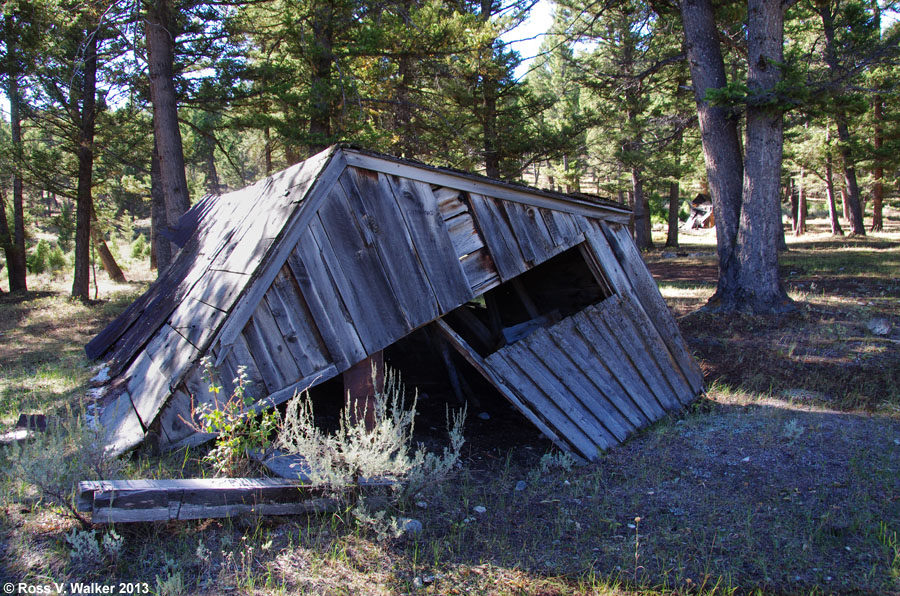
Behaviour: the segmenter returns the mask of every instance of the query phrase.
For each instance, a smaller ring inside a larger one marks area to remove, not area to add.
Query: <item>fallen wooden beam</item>
[[[281,479],[257,478],[213,478],[207,479],[89,481],[78,483],[78,510],[91,511],[93,523],[147,522],[232,517],[247,514],[270,515],[287,515],[329,510],[337,506],[333,499],[313,495],[311,488],[300,481]]]
[[[78,483],[77,506],[79,511],[92,512],[92,523],[150,522],[233,517],[247,514],[264,515],[292,515],[336,510],[339,504],[336,498],[327,497],[328,489],[310,484],[305,471],[309,468],[299,456],[282,455],[277,452],[260,460],[263,464],[289,478],[233,478],[85,481]],[[396,485],[395,479],[359,479],[359,490]]]

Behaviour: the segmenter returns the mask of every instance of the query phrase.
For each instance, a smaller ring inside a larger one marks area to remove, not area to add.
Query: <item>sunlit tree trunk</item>
[[[79,132],[77,197],[76,203],[75,268],[71,295],[82,300],[89,300],[91,222],[94,208],[92,195],[93,169],[93,151],[96,111],[96,86],[98,31],[90,31],[86,41],[83,74],[82,72],[81,103],[81,124]]]
[[[176,223],[181,215],[189,209],[190,205],[185,170],[182,138],[178,122],[177,101],[174,83],[174,62],[175,40],[173,7],[170,0],[152,0],[146,4],[145,33],[147,46],[151,101],[153,106],[154,138],[159,161],[159,178],[165,205],[165,218],[155,218],[157,245],[164,241],[160,231]],[[164,251],[157,246],[157,259],[159,270],[163,270],[168,263],[161,258]],[[177,247],[171,246],[170,250],[173,255]]]

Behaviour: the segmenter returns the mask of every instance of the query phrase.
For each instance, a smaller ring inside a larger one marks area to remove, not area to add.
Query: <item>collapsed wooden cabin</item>
[[[146,292],[85,347],[90,358],[107,360],[110,369],[100,418],[111,452],[124,452],[153,432],[165,448],[201,441],[191,423],[192,405],[213,400],[199,360],[208,356],[222,373],[223,391],[230,393],[238,367],[246,367],[253,399],[277,405],[301,390],[330,380],[428,325],[432,338],[450,345],[555,444],[591,460],[635,431],[692,401],[702,389],[702,376],[626,228],[630,213],[618,204],[539,190],[344,147],[335,147],[242,190],[201,199],[180,221],[173,235],[181,249],[172,264]]]

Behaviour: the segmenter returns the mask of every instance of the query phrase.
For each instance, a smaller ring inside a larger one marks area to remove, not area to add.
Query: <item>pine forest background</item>
[[[132,257],[169,262],[172,248],[157,237],[193,199],[246,185],[338,142],[550,189],[591,194],[629,204],[635,212],[634,234],[642,249],[652,245],[651,228],[668,229],[667,245],[677,244],[677,224],[687,218],[690,198],[709,192],[697,105],[712,106],[737,126],[742,146],[752,110],[762,108],[783,118],[785,151],[770,153],[781,164],[778,195],[768,207],[801,234],[808,214],[830,217],[833,234],[882,229],[884,207],[897,201],[900,158],[898,27],[893,2],[867,0],[806,0],[783,3],[704,2],[563,0],[556,4],[537,57],[527,62],[503,39],[535,9],[532,0],[251,0],[247,2],[176,0],[78,2],[73,0],[4,0],[0,17],[0,80],[5,98],[0,138],[0,236],[4,257],[0,280],[10,290],[26,290],[28,276],[52,269],[74,277],[72,295],[89,298],[89,263],[98,262],[115,279],[122,246],[128,246]],[[690,48],[700,47],[682,25],[695,4],[713,16],[725,84],[700,94],[692,78]],[[754,87],[752,52],[754,10],[773,10],[783,13],[783,60],[769,65],[779,79],[762,93]],[[852,212],[856,200],[864,222]]]

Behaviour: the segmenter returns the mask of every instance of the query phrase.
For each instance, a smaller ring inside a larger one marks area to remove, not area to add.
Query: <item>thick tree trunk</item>
[[[716,293],[710,301],[710,307],[719,304],[729,309],[737,298],[740,265],[736,247],[741,206],[743,164],[735,117],[727,107],[711,105],[706,99],[707,91],[723,88],[728,84],[718,38],[718,30],[710,0],[682,0],[681,9],[688,58],[698,112],[698,118],[710,192],[714,207],[719,271]]]
[[[312,51],[312,69],[310,85],[312,98],[308,131],[309,137],[309,157],[327,148],[332,136],[331,125],[332,105],[331,92],[333,32],[332,15],[332,5],[328,3],[320,3],[316,9],[312,25],[315,46]]]
[[[93,149],[96,113],[95,109],[98,35],[98,31],[91,31],[88,35],[85,51],[81,93],[81,125],[79,131],[78,162],[78,174],[76,208],[75,255],[75,269],[71,295],[82,300],[89,300],[91,221],[94,209],[92,195]]]
[[[875,154],[875,165],[873,169],[873,209],[871,231],[879,231],[883,230],[883,182],[884,170],[881,159],[881,153],[883,142],[883,99],[881,95],[876,95],[873,101],[873,109],[874,131],[873,146]]]
[[[839,143],[839,150],[843,163],[843,169],[846,188],[846,199],[848,207],[845,212],[848,217],[852,234],[865,235],[860,196],[851,147],[852,138],[849,129],[846,113],[839,105],[835,110],[834,117],[836,125]],[[825,61],[832,76],[836,79],[842,74],[837,58],[837,49],[835,45],[835,30],[831,4],[827,1],[819,0],[814,5],[822,21],[825,44]]]
[[[12,235],[9,228],[6,210],[6,198],[0,186],[0,246],[4,250],[4,254],[6,259],[6,263],[10,263],[14,252],[14,248],[12,240]]]
[[[744,171],[742,209],[738,242],[740,246],[740,293],[738,308],[761,312],[777,312],[789,307],[790,301],[779,279],[775,225],[780,225],[780,213],[774,209],[773,198],[780,196],[780,186],[783,149],[783,116],[781,108],[767,104],[766,98],[772,96],[781,78],[780,66],[783,62],[783,16],[781,0],[750,0],[748,4],[748,85],[750,96],[760,98],[760,104],[749,103],[746,114],[746,157]]]
[[[185,171],[183,145],[178,121],[176,93],[174,86],[174,67],[175,33],[173,29],[173,8],[170,0],[152,0],[147,6],[145,25],[151,98],[153,106],[154,137],[159,158],[161,184],[166,208],[166,222],[173,223],[190,207]]]
[[[100,257],[102,266],[112,280],[118,283],[124,283],[127,281],[122,271],[108,247],[101,232],[95,209],[92,204],[91,211],[91,222],[90,231],[93,243],[96,248],[97,253]]]
[[[643,177],[639,167],[634,166],[631,168],[632,188],[634,203],[635,241],[640,250],[648,249],[653,247],[651,222],[648,202],[643,187]]]
[[[10,104],[10,117],[11,141],[15,162],[13,177],[13,235],[6,253],[10,291],[27,291],[27,280],[24,221],[24,198],[23,181],[18,172],[20,165],[19,160],[22,154],[20,107],[21,96],[19,91],[18,76],[15,66],[11,66],[7,74],[8,78],[8,97]],[[14,53],[7,48],[11,57]],[[10,62],[15,58],[10,57]]]
[[[665,247],[678,247],[678,234],[680,201],[679,194],[679,183],[676,181],[670,181],[669,186],[668,217],[667,226],[667,237]]]
[[[833,179],[833,167],[831,154],[827,152],[825,162],[825,177],[826,191],[831,229],[832,235],[843,236],[844,234],[839,221],[836,206]]]
[[[481,77],[482,107],[483,107],[482,120],[483,146],[486,175],[492,178],[500,178],[500,160],[498,146],[497,115],[497,81],[493,72],[489,66]],[[489,21],[493,13],[494,0],[481,0],[481,10],[480,17],[485,22]],[[492,57],[486,57],[488,61]]]
[[[151,217],[152,221],[151,238],[151,269],[156,268],[159,276],[171,262],[173,255],[173,246],[161,232],[168,227],[167,219],[165,197],[163,189],[162,176],[160,169],[160,162],[155,143],[151,161]]]

